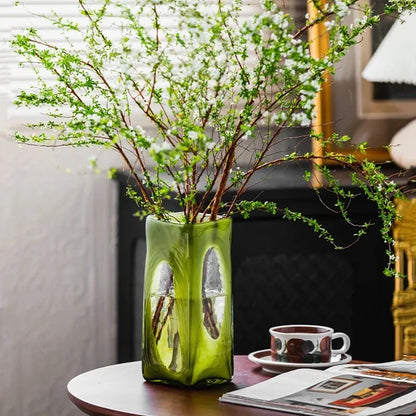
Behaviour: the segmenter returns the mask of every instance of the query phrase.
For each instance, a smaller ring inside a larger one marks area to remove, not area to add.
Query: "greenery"
[[[242,15],[242,9],[247,0],[107,0],[97,1],[77,0],[81,19],[75,22],[54,12],[44,17],[62,32],[56,43],[46,40],[36,28],[30,28],[13,39],[12,46],[22,59],[22,64],[32,68],[37,80],[32,89],[20,91],[16,101],[17,106],[39,107],[48,117],[30,125],[33,133],[16,132],[16,140],[50,146],[102,146],[117,151],[137,185],[127,191],[140,207],[140,215],[154,214],[159,219],[169,219],[166,201],[175,197],[183,210],[185,222],[192,223],[240,213],[247,218],[254,209],[264,209],[274,214],[280,213],[290,220],[303,221],[338,248],[330,233],[313,219],[274,203],[243,200],[244,192],[248,189],[255,174],[272,166],[306,160],[324,175],[326,187],[336,194],[335,209],[350,223],[348,208],[350,200],[361,192],[378,205],[390,263],[385,274],[393,274],[390,229],[396,214],[392,199],[399,195],[398,187],[382,173],[380,167],[365,159],[332,151],[334,146],[349,139],[344,137],[324,137],[311,131],[311,140],[322,140],[323,153],[299,152],[295,141],[291,152],[282,156],[277,149],[285,129],[297,126],[309,127],[314,117],[315,99],[328,72],[332,72],[350,47],[361,40],[362,33],[381,19],[366,2],[355,0],[313,0],[317,13],[307,17],[303,27],[296,26],[280,0],[252,0],[260,11],[250,16]],[[306,33],[318,23],[324,23],[329,32],[329,47],[323,57],[311,57]],[[346,191],[322,161],[334,161],[350,170],[357,192]],[[407,9],[416,10],[415,1],[390,0],[384,13],[393,14]],[[371,224],[356,224],[355,238],[359,238]],[[345,19],[352,11],[362,10],[360,16],[347,24]],[[248,155],[248,163],[238,163],[242,155]],[[226,201],[224,195],[233,190],[233,199]],[[305,179],[310,182],[312,175],[310,170],[305,173]],[[358,150],[366,151],[363,143]]]

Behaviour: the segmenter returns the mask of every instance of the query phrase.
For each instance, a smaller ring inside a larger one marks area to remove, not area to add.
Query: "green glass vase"
[[[146,236],[147,248],[144,296],[142,369],[144,378],[148,381],[190,386],[201,385],[220,384],[231,380],[233,372],[233,336],[231,282],[231,261],[230,254],[232,222],[230,218],[193,224],[161,221],[150,215],[146,220]]]

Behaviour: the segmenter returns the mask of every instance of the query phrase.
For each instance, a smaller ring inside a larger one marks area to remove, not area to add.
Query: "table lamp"
[[[403,14],[393,25],[382,41],[370,60],[364,69],[362,73],[363,78],[372,82],[383,82],[416,85],[416,13],[412,14]],[[413,120],[397,132],[392,139],[390,143],[390,155],[394,162],[399,166],[405,169],[416,168],[416,120]]]

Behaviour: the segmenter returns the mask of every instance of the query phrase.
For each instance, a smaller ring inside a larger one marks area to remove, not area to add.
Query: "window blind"
[[[2,123],[0,129],[9,133],[21,127],[25,123],[35,121],[42,117],[42,112],[36,109],[18,108],[12,103],[20,90],[27,90],[35,83],[36,77],[31,67],[23,67],[19,65],[21,57],[13,51],[10,45],[10,40],[25,29],[32,27],[38,30],[45,40],[57,44],[66,42],[61,36],[59,29],[43,17],[54,11],[65,18],[69,18],[75,22],[79,22],[81,27],[84,17],[80,15],[78,8],[78,2],[74,0],[27,0],[17,6],[11,0],[0,0],[0,119]],[[52,81],[52,75],[45,73],[45,79]],[[87,4],[99,4],[99,1],[91,1]],[[74,39],[75,44],[80,40]]]

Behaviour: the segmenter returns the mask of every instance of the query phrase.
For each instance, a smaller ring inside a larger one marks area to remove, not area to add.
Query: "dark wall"
[[[374,361],[392,360],[394,355],[394,332],[390,309],[394,282],[382,274],[386,261],[385,248],[376,227],[358,243],[345,250],[337,250],[321,239],[304,224],[289,222],[278,216],[274,217],[256,213],[248,221],[236,216],[233,221],[233,236],[232,247],[235,347],[235,354],[245,354],[269,347],[268,328],[275,325],[293,323],[311,323],[327,325],[350,335],[352,343],[350,352],[354,359]],[[132,216],[136,207],[125,195],[123,180],[120,184],[119,249],[119,287],[118,300],[119,323],[118,346],[119,362],[141,359],[141,317],[145,248],[144,222]],[[279,202],[281,206],[287,206],[315,217],[327,227],[341,243],[346,244],[352,240],[352,228],[347,226],[339,217],[327,210],[312,190],[301,188],[256,191],[246,194],[247,199],[254,198]],[[352,222],[378,221],[375,207],[363,198],[356,198],[351,206],[351,218]]]
[[[279,218],[255,217],[248,221],[238,219],[234,220],[233,245],[233,276],[235,316],[235,343],[236,353],[245,353],[269,347],[268,328],[275,325],[293,323],[323,324],[348,334],[352,343],[350,352],[354,359],[374,361],[385,361],[394,359],[394,330],[390,310],[394,281],[384,276],[383,272],[386,262],[385,248],[376,226],[362,240],[345,250],[336,250],[304,224],[290,222]],[[344,244],[353,239],[351,229],[338,217],[332,214],[317,200],[313,191],[306,190],[263,193],[264,198],[270,200],[276,199],[296,209],[301,209],[308,215],[314,216]],[[351,220],[358,223],[366,219],[378,223],[375,207],[363,199],[354,201]]]

